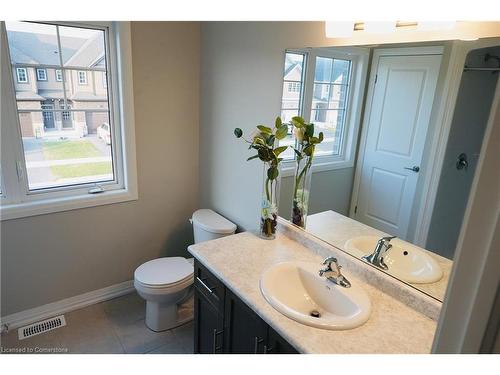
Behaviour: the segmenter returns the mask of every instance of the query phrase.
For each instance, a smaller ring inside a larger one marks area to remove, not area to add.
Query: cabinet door
[[[201,354],[210,354],[221,353],[223,348],[223,325],[224,319],[223,312],[218,309],[200,290],[198,287],[195,287],[194,300],[194,353]]]
[[[299,354],[299,352],[290,344],[284,339],[275,331],[269,326],[268,334],[268,338],[267,343],[263,350],[264,354]]]
[[[226,289],[224,327],[225,332],[224,339],[224,352],[235,354],[261,354],[267,341],[267,324],[252,310],[228,289]]]

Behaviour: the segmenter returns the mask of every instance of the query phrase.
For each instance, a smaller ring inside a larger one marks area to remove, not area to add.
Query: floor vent
[[[18,334],[19,340],[21,340],[37,335],[47,332],[66,325],[66,322],[63,314],[55,317],[26,326],[18,329]]]

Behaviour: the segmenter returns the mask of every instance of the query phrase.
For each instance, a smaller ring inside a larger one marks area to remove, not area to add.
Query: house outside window
[[[80,85],[87,85],[87,72],[85,71],[78,71],[78,81]]]
[[[36,69],[37,76],[37,80],[40,81],[47,81],[47,73],[46,69]]]
[[[16,68],[16,72],[17,80],[18,83],[27,83],[28,81],[27,69],[25,68]]]
[[[293,116],[302,116],[305,121],[314,123],[316,133],[323,132],[324,136],[323,142],[316,146],[313,170],[325,170],[349,167],[354,165],[354,156],[359,126],[363,92],[363,84],[368,62],[368,52],[361,48],[349,48],[332,50],[327,48],[313,48],[302,50],[287,50],[285,58],[285,71],[281,115],[283,120],[289,122]],[[285,176],[293,174],[294,152],[287,151],[284,155],[284,164],[283,171]],[[301,74],[291,79],[291,60],[296,61],[296,70],[301,69]],[[291,134],[280,145],[293,145],[294,141]],[[292,97],[294,105],[290,105]]]
[[[62,82],[63,78],[62,75],[62,71],[60,69],[56,69],[55,72],[55,78],[57,82]]]
[[[130,22],[95,22],[88,25],[78,22],[53,23],[17,22],[6,21],[0,29],[0,37],[9,43],[0,45],[2,56],[12,63],[1,67],[20,83],[28,83],[28,70],[32,69],[37,78],[31,88],[13,86],[2,98],[2,105],[12,106],[15,111],[6,111],[7,121],[2,121],[2,126],[7,123],[17,125],[2,128],[2,146],[8,145],[12,151],[3,159],[1,171],[2,191],[0,210],[2,220],[137,199],[133,123],[134,119],[128,108],[133,107],[133,95],[129,88],[132,79],[130,45]],[[99,81],[86,79],[88,74],[110,74],[110,81],[114,84],[104,88]],[[110,138],[105,142],[97,137],[97,130],[104,122],[111,127]],[[54,71],[55,80],[48,89],[37,83],[40,79],[48,80],[47,70]],[[43,40],[43,43],[27,43],[33,40]],[[53,54],[46,54],[47,48],[57,52]],[[18,67],[29,62],[30,67]],[[9,51],[17,52],[9,56]]]

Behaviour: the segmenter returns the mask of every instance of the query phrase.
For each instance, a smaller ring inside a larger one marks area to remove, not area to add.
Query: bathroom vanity
[[[270,241],[264,240],[250,231],[190,246],[189,251],[195,258],[195,353],[373,353],[430,353],[441,303],[383,273],[377,272],[353,257],[282,222],[277,239]],[[261,290],[261,277],[271,267],[284,262],[303,262],[316,265],[320,269],[325,256],[335,256],[343,267],[342,271],[352,284],[364,291],[370,300],[371,308],[368,320],[355,328],[345,329],[322,329],[301,323],[282,314],[267,301]]]
[[[204,266],[196,259],[195,264],[195,314],[194,353],[201,354],[234,353],[239,354],[293,354],[299,352],[284,339],[227,287]]]

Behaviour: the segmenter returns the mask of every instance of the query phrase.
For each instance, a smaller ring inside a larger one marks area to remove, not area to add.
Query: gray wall
[[[199,23],[167,22],[134,23],[132,27],[133,72],[139,200],[131,202],[63,212],[1,222],[1,316],[7,315],[132,279],[134,269],[144,261],[167,255],[187,255],[186,248],[192,241],[192,234],[188,219],[193,211],[198,208],[199,184],[198,125],[200,28]]]
[[[311,192],[308,215],[329,210],[333,210],[348,217],[354,176],[354,168],[344,168],[335,170],[314,172],[312,176],[311,187]],[[293,176],[288,176],[281,179],[279,215],[290,220],[292,205]]]
[[[201,99],[200,138],[200,194],[202,206],[214,209],[239,225],[240,229],[251,230],[257,228],[258,224],[262,177],[262,164],[257,160],[246,162],[246,158],[251,155],[244,143],[233,136],[233,129],[240,126],[247,134],[258,124],[272,124],[279,113],[282,90],[282,79],[285,48],[326,45],[333,44],[325,38],[323,22],[246,22],[242,23],[230,22],[220,23],[203,23],[202,28]]]

